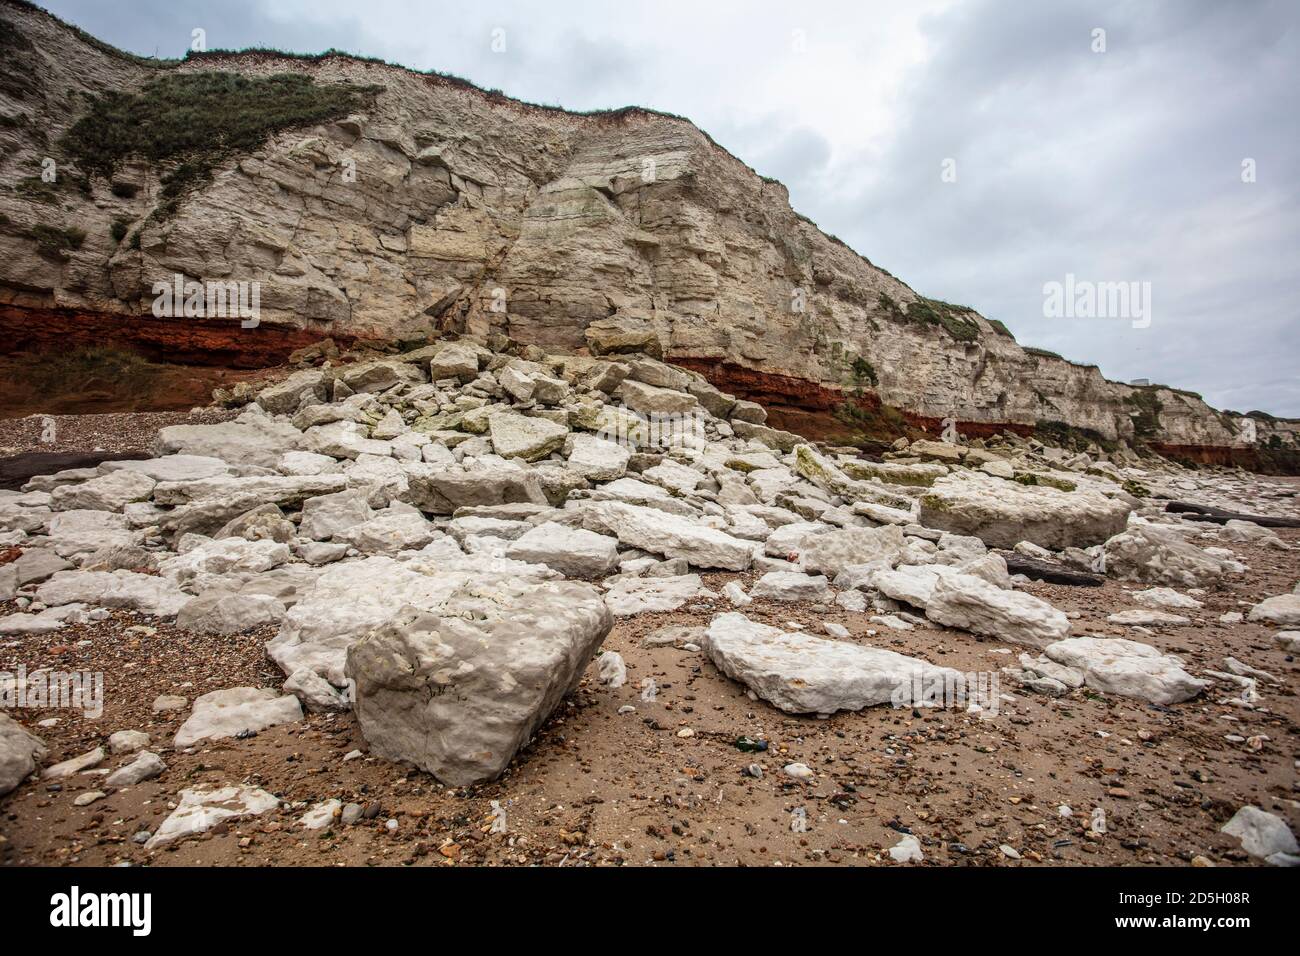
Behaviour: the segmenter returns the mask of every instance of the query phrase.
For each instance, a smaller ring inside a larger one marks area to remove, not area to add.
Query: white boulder
[[[728,612],[715,616],[705,633],[703,647],[716,666],[729,677],[743,683],[757,695],[787,713],[829,714],[842,710],[851,711],[908,697],[915,681],[955,680],[962,676],[956,671],[883,649],[867,647],[848,642],[828,640],[751,621],[741,612]]]
[[[590,585],[568,582],[532,583],[512,580],[490,587],[470,585],[452,595],[436,613],[408,608],[349,648],[346,674],[354,683],[358,724],[373,753],[389,759],[408,760],[451,786],[465,786],[489,780],[500,774],[564,696],[573,689],[614,622],[599,593]]]
[[[1106,693],[1137,698],[1163,705],[1178,703],[1195,697],[1209,685],[1208,681],[1193,677],[1185,671],[1179,658],[1163,654],[1154,647],[1126,639],[1111,639],[1092,637],[1076,637],[1059,641],[1044,648],[1044,654],[1050,659],[1082,673],[1088,686]]]
[[[1068,635],[1071,625],[1065,614],[1046,602],[1029,594],[1000,588],[972,575],[959,573],[941,576],[936,580],[926,607],[926,616],[937,623],[966,630],[979,635],[1041,648]]]

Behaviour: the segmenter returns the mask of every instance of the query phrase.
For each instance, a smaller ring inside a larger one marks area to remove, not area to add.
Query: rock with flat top
[[[763,598],[786,602],[813,601],[825,601],[831,597],[828,579],[823,575],[812,575],[796,572],[773,571],[765,574],[754,584],[749,593],[752,598]]]
[[[190,601],[179,610],[176,622],[177,626],[200,633],[219,635],[232,635],[246,632],[261,626],[280,623],[286,613],[286,607],[281,601],[269,595],[234,593],[216,590],[206,592]]]
[[[451,515],[461,508],[514,504],[530,504],[550,507],[539,478],[532,471],[499,469],[470,471],[447,467],[411,475],[409,486],[411,503],[428,514]]]
[[[612,613],[621,617],[648,612],[677,610],[691,599],[709,594],[698,573],[677,576],[646,578],[620,578],[610,587],[605,596],[606,601]]]
[[[211,424],[188,424],[168,426],[159,430],[154,449],[165,456],[175,455],[216,459],[231,465],[273,468],[284,452],[301,448],[302,433],[287,422],[277,421],[265,415],[246,415],[234,421]],[[190,480],[187,475],[176,480]]]
[[[727,612],[714,617],[703,637],[703,648],[720,671],[786,713],[830,714],[842,710],[853,711],[907,697],[914,682],[956,681],[959,672],[891,651],[842,641],[828,640],[751,621],[741,612]]]
[[[76,603],[106,607],[128,608],[161,617],[174,615],[192,598],[171,579],[155,575],[143,574],[125,570],[110,571],[62,571],[55,574],[37,588],[36,595],[38,600],[51,607]]]
[[[282,695],[270,688],[239,687],[210,692],[196,699],[190,716],[176,733],[175,744],[177,748],[188,747],[201,740],[228,738],[247,732],[255,733],[277,725],[296,721],[302,718],[302,707],[294,695]]]
[[[1285,627],[1292,627],[1300,625],[1300,594],[1293,593],[1270,597],[1252,607],[1248,615],[1247,620]]]
[[[1131,598],[1137,603],[1149,608],[1182,609],[1197,609],[1203,606],[1201,602],[1187,595],[1182,594],[1170,588],[1158,587],[1132,593]]]
[[[1053,487],[1024,485],[991,477],[964,475],[941,478],[920,497],[919,522],[926,527],[978,537],[991,547],[1012,549],[1023,540],[1051,550],[1073,547],[1083,548],[1102,543],[1125,529],[1131,509],[1125,501],[1088,490],[1063,491]]]
[[[572,448],[568,457],[568,467],[590,481],[611,481],[622,477],[626,472],[631,453],[629,449],[614,442],[590,434],[578,433],[572,436]]]
[[[610,574],[618,565],[618,542],[616,538],[579,528],[572,528],[553,522],[546,522],[531,529],[513,541],[505,552],[510,559],[545,565],[567,577],[590,579]]]
[[[151,850],[183,838],[205,832],[220,823],[258,816],[279,806],[280,802],[277,797],[261,789],[245,785],[240,785],[205,791],[186,789],[181,791],[177,807],[164,821],[155,833],[144,845],[146,850]]]
[[[684,558],[693,566],[703,568],[718,568],[736,571],[747,569],[752,562],[753,544],[685,517],[666,513],[657,509],[609,501],[591,503],[586,511],[584,520],[590,530],[615,536],[624,545],[663,555],[667,558]]]
[[[1107,623],[1123,626],[1163,627],[1184,625],[1191,622],[1188,618],[1161,611],[1145,609],[1129,609],[1107,616]]]
[[[122,471],[127,471],[146,476],[157,482],[174,481],[188,481],[214,477],[229,473],[232,467],[226,462],[216,457],[179,454],[173,454],[149,459],[105,461],[96,468],[101,475]]]
[[[562,446],[568,434],[568,429],[544,418],[528,417],[515,413],[499,413],[489,416],[488,431],[494,452],[503,458],[520,458],[530,462],[544,458]]]
[[[112,512],[121,512],[127,503],[148,500],[156,483],[154,479],[135,471],[119,470],[79,483],[63,485],[54,489],[51,495],[51,507],[58,511],[83,509]]]

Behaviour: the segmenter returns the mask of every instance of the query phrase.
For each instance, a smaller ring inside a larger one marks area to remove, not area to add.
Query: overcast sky
[[[451,72],[525,100],[581,109],[644,105],[687,116],[756,170],[788,185],[794,207],[923,294],[971,306],[1006,323],[1020,341],[1098,365],[1112,379],[1145,378],[1202,392],[1216,407],[1300,417],[1300,4],[1289,0],[1109,0],[909,0],[905,2],[720,2],[716,0],[452,2],[401,0],[47,0],[51,12],[116,45],[143,55],[182,56],[196,27],[205,29],[209,48],[268,46],[310,53],[333,46],[417,68]],[[1043,286],[1071,275],[1088,282],[1150,282],[1150,327],[1122,319],[1045,317]],[[1243,182],[1244,161],[1253,160],[1254,182]]]

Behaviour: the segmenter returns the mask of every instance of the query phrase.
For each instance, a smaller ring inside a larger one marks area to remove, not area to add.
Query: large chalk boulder
[[[595,587],[571,582],[504,581],[492,586],[466,585],[434,612],[409,607],[350,647],[345,671],[355,687],[355,710],[360,728],[374,754],[390,759],[410,761],[448,785],[465,786],[496,778],[578,680],[612,626],[613,618]]]
[[[507,558],[545,565],[567,577],[580,578],[595,578],[608,574],[617,566],[619,559],[616,538],[579,528],[571,528],[555,522],[546,522],[531,529],[512,542],[506,551]]]
[[[747,569],[752,562],[753,543],[733,536],[686,517],[666,513],[657,509],[616,502],[597,502],[587,508],[584,519],[590,530],[615,536],[624,545],[663,555],[667,558],[684,558],[694,567],[724,569],[738,571]]]
[[[1120,580],[1187,588],[1205,586],[1219,579],[1228,569],[1225,562],[1190,543],[1172,528],[1136,524],[1104,542],[1104,570],[1110,576]]]
[[[1054,551],[1071,547],[1085,548],[1102,543],[1125,529],[1131,509],[1125,501],[1088,490],[1065,491],[1045,486],[1030,486],[991,477],[964,475],[941,478],[920,498],[919,522],[926,527],[978,537],[991,547],[1012,549],[1023,540]]]
[[[1249,621],[1288,627],[1300,625],[1300,594],[1293,593],[1270,597],[1252,607],[1248,616]]]
[[[878,528],[842,528],[811,536],[804,542],[799,557],[804,570],[835,576],[847,567],[882,560],[894,563],[905,544],[903,532],[897,525],[886,525]]]

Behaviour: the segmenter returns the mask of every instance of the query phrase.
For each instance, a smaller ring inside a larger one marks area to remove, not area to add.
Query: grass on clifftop
[[[179,199],[191,188],[210,180],[214,168],[227,157],[257,149],[274,134],[286,129],[324,123],[364,108],[381,87],[346,84],[320,85],[307,76],[292,74],[252,77],[216,72],[170,75],[151,81],[137,93],[109,92],[91,99],[87,112],[67,132],[60,142],[84,173],[110,178],[126,160],[139,159],[171,167],[163,177],[163,202],[153,215],[164,219],[174,212]]]

